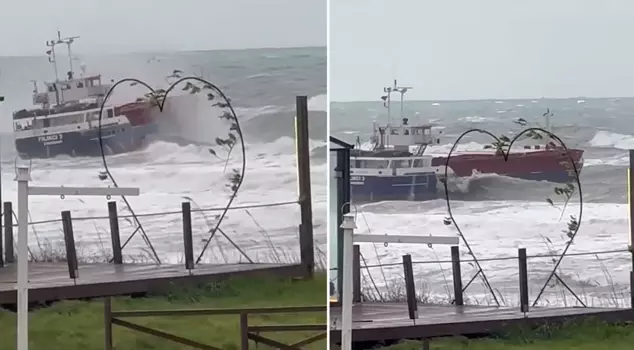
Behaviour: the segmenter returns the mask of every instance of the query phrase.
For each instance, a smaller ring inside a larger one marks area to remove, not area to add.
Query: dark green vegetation
[[[238,279],[141,298],[120,297],[112,299],[113,311],[212,308],[274,307],[291,306],[325,305],[327,293],[326,273],[317,273],[314,280],[297,280],[265,278]],[[88,301],[66,301],[57,303],[50,307],[33,311],[30,316],[30,348],[35,350],[42,349],[104,349],[104,308],[102,300]],[[239,315],[226,316],[206,316],[125,318],[124,320],[140,324],[227,350],[240,349]],[[113,325],[114,333],[113,347],[118,350],[161,349],[183,349],[187,347],[169,341],[135,332]],[[249,316],[249,325],[310,324],[326,324],[327,313],[299,313],[291,314]],[[15,349],[15,333],[16,315],[8,311],[0,311],[0,350]],[[307,332],[281,332],[260,334],[289,344],[303,339],[315,333]],[[326,349],[326,339],[306,347],[309,349]]]
[[[535,330],[518,330],[488,338],[471,339],[463,338],[455,338],[435,339],[430,342],[430,349],[443,350],[540,350],[544,349],[561,350],[600,350],[604,349],[615,350],[624,350],[634,349],[634,324],[612,325],[589,319],[584,322],[571,323],[557,326],[544,326]],[[406,341],[383,350],[418,350],[422,348],[421,342]]]

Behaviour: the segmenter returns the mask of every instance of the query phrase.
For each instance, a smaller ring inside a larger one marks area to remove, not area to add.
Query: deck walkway
[[[79,266],[79,278],[75,281],[69,278],[67,263],[31,263],[29,267],[30,288],[29,293],[29,301],[34,302],[44,302],[71,299],[76,299],[144,293],[159,289],[164,289],[174,284],[201,283],[232,277],[237,277],[256,274],[270,274],[282,276],[297,276],[301,275],[300,265],[270,264],[205,264],[197,265],[191,272],[185,269],[183,264],[175,265],[125,264],[120,265],[110,264],[87,264]],[[0,269],[0,304],[14,304],[16,300],[16,265],[8,265]]]
[[[419,305],[418,309],[419,317],[415,322],[409,319],[408,314],[407,303],[363,303],[353,306],[353,342],[379,342],[393,340],[429,338],[447,336],[486,334],[522,325],[529,326],[547,322],[556,323],[571,319],[589,316],[610,322],[625,321],[634,321],[634,309],[582,308],[532,308],[526,316],[517,307],[511,308],[486,307],[480,306],[426,305]],[[338,343],[341,338],[341,307],[330,307],[331,342]]]

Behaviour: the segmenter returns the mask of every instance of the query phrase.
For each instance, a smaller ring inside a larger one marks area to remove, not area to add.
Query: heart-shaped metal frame
[[[224,100],[224,103],[228,109],[235,124],[234,130],[237,132],[240,142],[242,157],[242,162],[240,176],[236,184],[232,187],[233,192],[224,208],[215,225],[209,232],[210,236],[206,241],[202,250],[196,260],[196,264],[200,262],[213,237],[218,230],[228,211],[231,205],[235,199],[243,182],[246,170],[246,150],[243,135],[238,118],[232,105],[229,98],[223,93],[221,89],[214,84],[202,78],[194,76],[181,77],[173,83],[164,91],[160,90],[162,94],[161,99],[155,99],[154,107],[158,107],[159,111],[162,113],[169,94],[178,84],[188,81],[195,81],[204,84],[204,88],[210,90]],[[102,117],[104,107],[115,88],[120,85],[127,82],[144,86],[153,97],[158,91],[143,81],[133,78],[125,78],[116,82],[105,95],[100,107],[98,123],[98,134],[102,160],[105,172],[115,187],[119,187],[108,166],[102,136]],[[125,203],[130,210],[138,228],[134,232],[121,247],[123,249],[128,242],[133,238],[137,231],[141,231],[144,240],[153,253],[157,263],[160,264],[160,260],[136,214],[135,215],[126,197],[121,196]],[[234,244],[245,257],[246,254]]]
[[[570,154],[566,145],[558,136],[547,130],[536,127],[531,127],[524,130],[511,139],[506,150],[499,148],[498,149],[505,161],[508,161],[513,144],[522,136],[529,133],[543,133],[560,144],[568,158],[574,172],[579,200],[579,208],[577,224],[570,237],[564,249],[556,262],[552,271],[540,291],[533,304],[534,307],[553,277],[556,277],[559,281],[563,282],[556,273],[557,269],[561,263],[577,234],[581,225],[583,210],[583,198],[581,184],[579,177],[579,171],[574,160]],[[486,134],[496,141],[497,145],[501,143],[500,139],[492,133],[483,129],[474,128],[463,132],[456,140],[449,152],[445,164],[444,177],[445,181],[443,181],[448,214],[450,219],[473,259],[478,271],[471,281],[464,287],[463,291],[466,290],[472,281],[481,273],[483,281],[499,307],[500,304],[483,270],[470,245],[454,217],[452,212],[450,196],[447,183],[450,160],[452,155],[462,138],[472,133],[477,133]],[[585,306],[582,300],[564,283],[565,286],[581,304]]]

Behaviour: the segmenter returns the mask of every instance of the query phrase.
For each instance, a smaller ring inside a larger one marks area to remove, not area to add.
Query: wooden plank
[[[79,278],[74,281],[69,278],[66,263],[30,263],[29,268],[30,291],[29,296],[30,301],[46,301],[124,295],[147,292],[168,287],[172,284],[202,283],[234,276],[257,274],[270,274],[282,276],[301,276],[301,265],[273,264],[223,264],[213,265],[203,264],[197,265],[195,270],[189,271],[180,265],[139,265],[125,264],[121,265],[107,264],[91,264],[79,266]],[[15,302],[16,265],[9,265],[0,270],[0,304],[11,304]]]
[[[487,333],[522,324],[527,325],[539,324],[547,321],[555,323],[573,318],[591,316],[608,321],[634,321],[634,313],[627,309],[605,308],[533,308],[525,316],[518,307],[461,306],[453,305],[419,305],[419,318],[414,322],[408,318],[408,309],[406,303],[364,303],[355,305],[353,309],[353,341],[372,341],[395,340],[410,338],[426,338],[442,336],[461,335],[480,333]],[[340,329],[341,307],[331,307],[330,311],[331,327],[331,341],[338,342],[341,336]]]

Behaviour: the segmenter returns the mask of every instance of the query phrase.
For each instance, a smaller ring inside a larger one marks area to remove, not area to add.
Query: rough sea
[[[85,74],[101,74],[105,82],[130,77],[143,80],[156,88],[167,88],[167,76],[177,69],[185,75],[198,75],[219,86],[231,100],[242,128],[246,145],[246,170],[243,183],[233,207],[281,202],[298,201],[298,192],[294,132],[295,95],[309,96],[312,187],[315,234],[318,250],[324,251],[326,239],[326,143],[326,48],[260,49],[233,51],[211,51],[100,56],[79,55],[74,65],[78,76],[80,64],[85,65]],[[141,196],[127,197],[162,262],[183,262],[181,202],[192,201],[192,208],[224,208],[229,198],[228,177],[233,169],[240,168],[242,157],[238,145],[226,162],[227,152],[217,148],[218,158],[207,151],[217,137],[227,135],[230,127],[218,118],[220,111],[211,107],[205,96],[191,96],[177,88],[174,96],[168,99],[164,113],[179,123],[178,137],[164,129],[147,148],[136,152],[107,157],[108,165],[120,187],[140,187]],[[230,210],[220,227],[224,234],[216,233],[202,261],[208,262],[244,262],[248,260],[263,262],[291,262],[299,259],[298,241],[299,209],[297,204],[283,206]],[[53,66],[43,57],[0,57],[0,94],[7,98],[0,106],[0,149],[2,172],[2,200],[16,203],[15,164],[29,164],[17,159],[12,136],[11,118],[12,111],[31,107],[32,80],[53,80]],[[60,219],[62,210],[71,210],[80,259],[101,260],[110,253],[109,225],[107,219],[79,219],[89,217],[107,217],[107,197],[32,197],[30,201],[30,220],[37,222]],[[45,160],[34,160],[31,164],[32,185],[61,186],[110,186],[110,180],[102,181],[97,177],[104,168],[101,158],[58,157]],[[56,221],[31,226],[29,246],[35,257],[63,249],[62,223]],[[192,213],[195,255],[199,254],[220,211]],[[150,255],[148,246],[138,232],[123,252],[128,260],[147,261]],[[132,101],[146,92],[126,84],[116,89],[110,100],[114,103]],[[122,200],[114,196],[119,208],[122,242],[136,229]],[[58,55],[61,76],[68,68],[66,58]],[[248,259],[235,248],[229,238],[247,255]]]
[[[629,232],[626,185],[626,170],[629,162],[628,149],[634,149],[634,98],[572,98],[562,99],[446,101],[405,101],[404,114],[411,123],[436,123],[440,132],[440,144],[429,147],[425,154],[446,154],[460,134],[472,128],[480,128],[511,138],[524,128],[513,121],[520,117],[527,120],[530,126],[544,126],[543,114],[549,109],[554,115],[550,118],[551,130],[565,142],[566,146],[585,149],[585,163],[580,178],[583,196],[583,212],[579,232],[558,270],[558,274],[586,305],[629,306],[629,272],[632,266],[631,255],[626,252]],[[562,210],[562,201],[555,200],[556,208],[547,203],[546,198],[555,198],[553,183],[525,181],[494,175],[475,175],[461,183],[460,189],[449,194],[454,216],[478,259],[504,258],[508,260],[481,261],[481,266],[499,301],[505,305],[517,305],[519,290],[517,248],[527,248],[530,300],[534,300],[554,267],[553,257],[530,258],[530,256],[561,254],[567,240],[563,232],[571,215],[579,217],[580,201],[575,193],[567,207]],[[436,262],[450,260],[449,247],[443,246],[364,244],[361,249],[367,265],[387,264],[392,266],[369,268],[372,280],[366,272],[362,281],[371,295],[374,283],[380,288],[402,285],[402,254],[411,254],[414,261],[427,261],[414,266],[418,290],[430,298],[448,300],[453,292],[451,281],[451,264]],[[393,201],[356,206],[358,231],[377,234],[457,235],[456,228],[442,223],[448,212],[442,189],[438,200],[426,202]],[[380,102],[331,103],[331,134],[353,144],[359,135],[362,147],[367,147],[372,130],[372,122],[386,123],[387,111]],[[538,304],[581,305],[563,285],[550,282]],[[481,278],[477,277],[464,293],[471,303],[495,304]],[[464,137],[457,149],[479,149],[493,141],[482,136]],[[478,271],[473,263],[463,263],[463,285]],[[573,255],[579,253],[615,250],[622,252],[607,254]],[[465,244],[461,242],[461,259],[470,260]],[[393,107],[393,116],[399,114],[400,107],[397,102]]]

